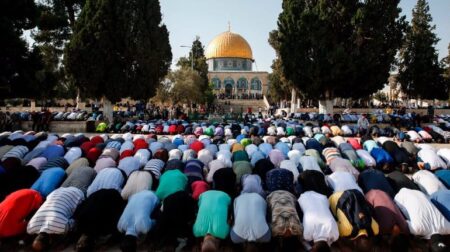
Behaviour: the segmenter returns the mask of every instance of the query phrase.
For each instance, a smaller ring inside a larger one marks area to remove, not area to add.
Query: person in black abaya
[[[170,195],[164,199],[162,211],[156,213],[157,222],[154,234],[155,234],[155,239],[159,241],[163,246],[172,245],[176,246],[177,238],[187,238],[191,243],[193,240],[192,231],[192,227],[194,223],[197,211],[197,202],[185,191],[179,191]]]
[[[91,251],[95,244],[95,240],[99,237],[105,235],[118,233],[117,226],[118,221],[127,203],[122,198],[119,192],[114,189],[101,189],[92,194],[78,207],[74,214],[74,218],[77,222],[78,230],[82,235],[78,241],[76,248],[77,251]]]

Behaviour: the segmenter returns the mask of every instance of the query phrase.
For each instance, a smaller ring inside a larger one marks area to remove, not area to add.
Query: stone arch
[[[248,89],[248,80],[244,77],[242,77],[238,79],[237,84],[237,88],[240,89]]]
[[[214,77],[211,81],[213,85],[213,88],[216,89],[221,89],[221,81],[218,77]]]
[[[259,78],[258,77],[254,77],[251,81],[251,90],[262,90],[262,84]]]

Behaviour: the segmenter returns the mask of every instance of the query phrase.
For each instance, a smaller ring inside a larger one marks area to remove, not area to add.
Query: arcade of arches
[[[221,95],[225,98],[244,99],[260,99],[265,94],[268,78],[267,80],[267,75],[263,72],[210,72],[210,83],[212,84],[214,93],[217,95]]]

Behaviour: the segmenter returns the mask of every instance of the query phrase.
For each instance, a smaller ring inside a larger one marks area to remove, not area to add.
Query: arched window
[[[251,90],[262,90],[262,86],[261,82],[258,77],[254,77],[251,82]]]
[[[246,78],[242,77],[237,81],[237,88],[240,89],[248,89],[248,82]]]
[[[220,89],[221,87],[221,80],[219,78],[215,77],[212,79],[212,81],[214,89]]]
[[[226,77],[228,78],[224,79],[223,84],[226,89],[227,85],[231,85],[232,88],[234,88],[235,83],[233,79],[230,77]]]

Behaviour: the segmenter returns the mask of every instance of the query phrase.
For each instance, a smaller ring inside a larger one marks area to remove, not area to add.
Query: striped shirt
[[[122,189],[125,179],[125,177],[123,173],[120,169],[114,168],[105,168],[99,172],[94,180],[87,190],[87,196],[89,196],[93,193],[101,189],[114,189],[118,191],[120,193]]]
[[[0,158],[1,158],[8,152],[15,147],[11,145],[4,145],[6,146],[1,146],[0,149]]]
[[[121,143],[118,141],[111,141],[107,143],[106,148],[106,149],[110,149],[113,148],[119,151],[121,148]]]
[[[161,172],[164,167],[165,163],[162,160],[158,159],[152,159],[148,161],[144,168],[144,170],[146,170],[152,172],[155,176],[155,178],[159,179]]]
[[[69,232],[73,226],[74,222],[72,218],[74,212],[77,207],[84,199],[84,193],[76,187],[66,187],[68,188],[61,187],[50,194],[47,199],[32,218],[28,224],[27,229],[27,234],[36,234],[44,232],[50,234],[63,234]]]
[[[332,160],[338,157],[341,157],[341,155],[338,149],[337,148],[329,147],[327,148],[325,148],[322,153],[326,160],[328,165],[332,162]]]
[[[14,147],[4,154],[1,160],[3,161],[11,157],[16,158],[21,160],[29,150],[26,146],[22,146],[20,145]]]

